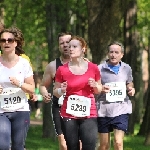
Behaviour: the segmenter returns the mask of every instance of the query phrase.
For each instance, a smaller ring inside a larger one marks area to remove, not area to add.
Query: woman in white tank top
[[[0,57],[0,123],[0,141],[4,141],[0,143],[0,149],[9,149],[10,144],[10,140],[11,141],[13,150],[23,150],[24,148],[25,139],[27,134],[27,130],[29,125],[30,120],[29,113],[29,106],[27,98],[25,94],[26,93],[33,94],[35,86],[34,84],[33,73],[32,69],[29,63],[26,59],[18,55],[23,52],[22,45],[23,47],[24,40],[22,32],[17,28],[16,27],[12,27],[8,29],[4,29],[0,34],[0,44],[2,52],[2,54]]]

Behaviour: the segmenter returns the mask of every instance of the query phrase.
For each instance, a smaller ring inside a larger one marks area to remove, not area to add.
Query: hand
[[[37,95],[33,94],[30,95],[30,100],[35,101],[37,101]]]
[[[3,91],[3,88],[0,84],[0,95]]]
[[[94,87],[92,88],[97,87],[97,83],[98,84],[93,78],[89,78],[88,81],[88,85],[90,85],[90,87]]]
[[[11,84],[16,86],[19,87],[19,80],[16,79],[16,77],[9,77]]]
[[[102,85],[102,92],[107,93],[111,92],[110,91],[110,87],[106,85]]]
[[[135,88],[131,87],[128,87],[127,89],[129,97],[130,96],[134,96],[135,92]]]
[[[45,103],[49,103],[51,99],[51,93],[47,93],[41,96],[43,96],[43,99]]]
[[[62,93],[66,93],[67,85],[67,81],[62,83],[61,84],[61,91]]]

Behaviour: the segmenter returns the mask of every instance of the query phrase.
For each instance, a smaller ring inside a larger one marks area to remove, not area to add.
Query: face
[[[14,50],[15,52],[15,48],[17,45],[17,43],[14,39],[14,35],[13,34],[8,32],[4,32],[4,34],[3,32],[0,38],[0,42],[1,50],[4,52],[9,52]]]
[[[81,45],[81,42],[78,40],[74,39],[69,42],[70,56],[72,58],[77,58],[83,56],[83,51],[84,51]]]
[[[109,48],[108,56],[109,60],[109,63],[113,65],[115,65],[119,64],[119,63],[121,60],[123,56],[123,52],[121,50],[121,46],[117,45],[111,45]]]
[[[69,42],[71,38],[71,35],[66,35],[59,37],[59,49],[61,53],[62,56],[64,57],[69,56]]]

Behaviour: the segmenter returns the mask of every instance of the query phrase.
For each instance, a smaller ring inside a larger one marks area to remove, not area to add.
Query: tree
[[[93,59],[91,60],[95,63],[100,63],[106,56],[107,51],[106,50],[108,43],[113,40],[123,40],[122,38],[118,36],[121,31],[120,28],[121,19],[123,18],[127,5],[129,2],[129,0],[124,0],[120,1],[116,0],[111,1],[109,0],[97,0],[91,1],[93,0],[87,0],[88,14],[88,32],[89,46],[91,50],[92,56]]]
[[[132,72],[134,81],[134,85],[136,92],[136,93],[134,98],[130,98],[132,102],[133,110],[132,114],[130,115],[129,124],[129,130],[128,128],[129,133],[133,134],[134,132],[134,127],[135,123],[139,122],[141,118],[142,110],[142,99],[140,99],[140,97],[143,91],[142,90],[141,92],[142,88],[140,88],[142,83],[142,73],[140,68],[141,64],[141,60],[139,48],[138,41],[139,43],[139,37],[137,31],[137,4],[136,0],[132,0],[134,1],[130,1],[127,7],[126,12],[124,18],[124,39],[125,52],[124,61],[130,65],[132,69]],[[138,103],[135,102],[138,100]]]
[[[149,74],[150,72],[150,38],[149,33],[150,35],[150,30],[149,25],[150,21],[149,17],[150,13],[149,11],[150,3],[147,2],[149,1],[143,0],[139,0],[138,3],[139,10],[138,13],[139,22],[138,25],[138,29],[141,34],[140,41],[141,39],[140,43],[142,47],[143,48],[147,50],[148,50],[148,59],[149,65],[148,63],[149,69]],[[143,100],[144,105],[143,109],[143,113],[144,115],[142,119],[142,121],[138,135],[143,135],[145,136],[145,140],[144,144],[146,145],[150,145],[150,113],[150,104],[149,100],[150,92],[150,79],[148,82],[148,87]]]

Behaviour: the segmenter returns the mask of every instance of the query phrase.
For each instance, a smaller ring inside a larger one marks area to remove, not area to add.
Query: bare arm
[[[33,94],[34,93],[35,85],[33,77],[33,75],[24,79],[24,83],[21,83],[21,86],[19,80],[15,77],[9,77],[11,84],[16,85],[16,86],[21,88],[25,93]]]
[[[29,77],[25,79],[23,85],[22,83],[21,89],[27,93],[32,94],[34,93],[35,85],[34,80],[32,75],[31,77]]]
[[[40,92],[43,97],[45,101],[45,102],[49,102],[51,98],[51,96],[48,92],[48,88],[49,89],[51,84],[53,83],[53,79],[56,71],[56,65],[55,61],[53,61],[49,63],[46,68],[44,73],[43,78],[41,82],[40,86],[39,90],[40,88]]]
[[[58,98],[62,96],[66,91],[67,87],[67,82],[59,83],[60,82],[55,82],[55,85],[53,89],[53,94]]]

